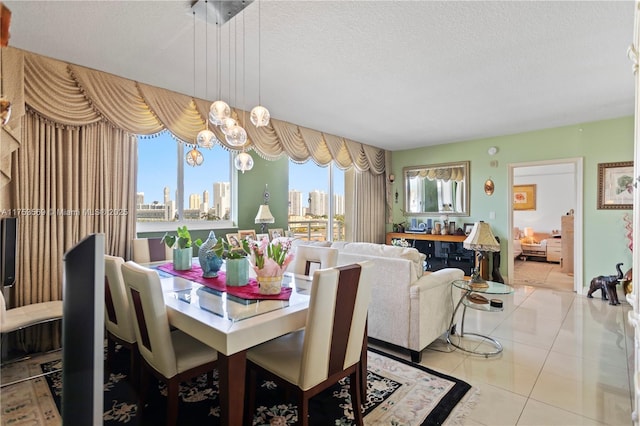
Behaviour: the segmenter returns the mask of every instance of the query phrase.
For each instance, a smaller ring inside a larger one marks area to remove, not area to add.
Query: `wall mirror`
[[[469,161],[448,163],[419,166],[404,167],[403,172],[405,195],[405,211],[407,216],[418,216],[446,214],[450,216],[469,216]]]

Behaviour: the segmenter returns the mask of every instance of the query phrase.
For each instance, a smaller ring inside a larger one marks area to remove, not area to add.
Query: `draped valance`
[[[0,187],[11,180],[10,154],[20,145],[20,123],[26,107],[30,108],[46,119],[59,126],[80,126],[103,121],[132,134],[143,135],[152,135],[166,129],[178,139],[192,144],[198,133],[207,126],[210,101],[192,97],[102,72],[52,59],[15,48],[3,48],[4,93],[12,103],[12,117],[0,136]],[[333,160],[342,170],[353,166],[358,170],[378,175],[385,171],[385,151],[365,144],[272,118],[269,126],[257,128],[248,122],[249,112],[235,109],[232,114],[248,132],[248,148],[253,150],[265,159],[272,160],[286,155],[296,162],[303,162],[312,159],[317,165],[327,165]],[[225,149],[231,150],[238,149],[225,143],[224,136],[216,126],[211,127]]]

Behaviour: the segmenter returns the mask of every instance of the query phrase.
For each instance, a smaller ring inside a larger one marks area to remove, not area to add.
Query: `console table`
[[[470,276],[475,265],[475,261],[474,252],[463,248],[463,242],[467,237],[463,235],[437,235],[422,233],[399,233],[393,232],[386,235],[386,244],[391,245],[393,239],[403,239],[407,241],[410,246],[415,248],[426,255],[426,265],[425,270],[429,271],[433,271],[449,267],[458,268],[464,271],[465,275]]]

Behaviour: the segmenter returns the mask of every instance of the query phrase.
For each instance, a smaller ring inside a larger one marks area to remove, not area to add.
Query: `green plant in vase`
[[[226,277],[226,284],[230,286],[242,286],[247,284],[249,280],[249,262],[247,257],[250,253],[250,248],[247,240],[242,240],[239,247],[233,247],[226,241],[219,239],[217,243],[211,248],[219,258],[224,259],[226,265],[225,269]]]
[[[175,270],[191,270],[193,254],[193,246],[194,244],[199,247],[202,243],[201,239],[194,240],[193,242],[186,225],[177,228],[177,235],[171,235],[166,232],[161,241],[165,243],[168,247],[173,249],[173,261]]]

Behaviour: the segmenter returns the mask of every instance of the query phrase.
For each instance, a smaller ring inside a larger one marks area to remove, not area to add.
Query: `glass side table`
[[[488,295],[503,295],[510,294],[515,290],[511,286],[504,284],[490,281],[486,281],[486,287],[473,286],[468,280],[454,280],[452,284],[454,288],[458,288],[462,290],[462,295],[455,308],[452,315],[450,325],[447,332],[447,342],[453,346],[466,352],[487,357],[501,353],[503,349],[502,345],[495,339],[491,337],[477,333],[464,332],[464,324],[467,308],[491,312],[499,312],[503,310],[503,306],[495,307],[488,303],[475,303],[467,297],[473,294]],[[489,342],[494,346],[495,350],[487,352],[484,352],[466,348],[459,344],[461,339],[466,336],[474,336]],[[451,336],[455,335],[454,322],[456,314],[462,304],[463,309],[458,344],[452,341]]]

